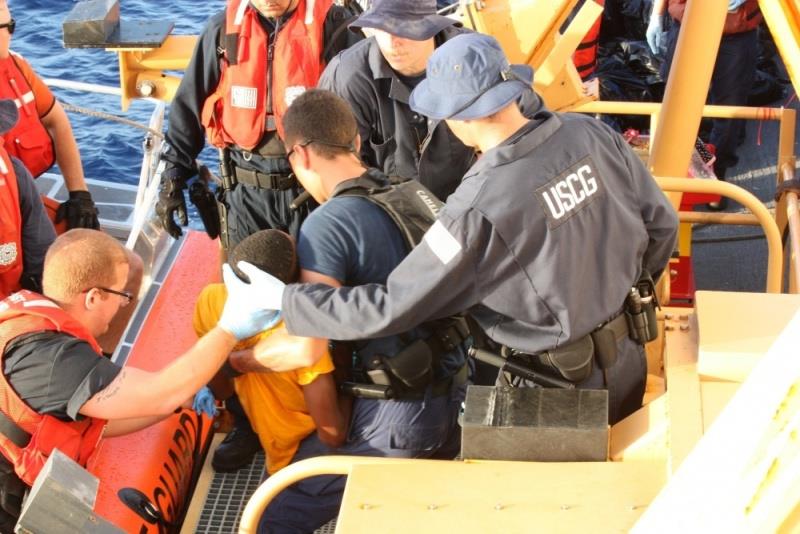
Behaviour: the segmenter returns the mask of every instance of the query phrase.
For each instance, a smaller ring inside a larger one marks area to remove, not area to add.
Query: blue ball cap
[[[409,104],[414,111],[433,119],[471,120],[486,117],[502,109],[515,100],[524,92],[530,89],[533,82],[533,69],[526,65],[510,65],[498,42],[492,37],[478,33],[466,33],[449,40],[435,50],[427,62],[426,77],[411,93]]]

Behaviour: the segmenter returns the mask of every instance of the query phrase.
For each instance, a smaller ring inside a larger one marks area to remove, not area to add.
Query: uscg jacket
[[[462,177],[475,160],[473,149],[465,146],[451,133],[444,121],[433,121],[412,111],[408,104],[410,89],[398,77],[383,57],[375,39],[371,37],[346,50],[331,61],[319,81],[319,88],[331,90],[346,100],[354,111],[362,142],[361,157],[368,166],[381,169],[386,175],[417,179],[442,200],[455,190]],[[441,31],[435,38],[437,46],[467,30],[451,26]],[[430,137],[427,141],[418,137],[417,130],[411,122],[426,122]]]
[[[368,166],[381,169],[386,175],[418,180],[443,201],[455,190],[466,172],[475,161],[475,151],[464,145],[449,129],[444,121],[431,120],[412,111],[408,105],[410,90],[400,79],[383,57],[374,36],[345,50],[331,61],[320,78],[319,87],[335,92],[349,103],[357,120],[361,142],[361,158]],[[530,116],[541,107],[541,99],[531,90],[524,95],[519,104],[524,114]],[[471,30],[450,26],[441,31],[434,39],[437,46],[454,37]],[[428,137],[420,139],[416,129],[411,123],[427,123]]]
[[[402,332],[419,323],[467,310],[494,341],[531,353],[554,348],[581,337],[619,313],[629,290],[645,267],[656,277],[665,267],[676,243],[678,220],[673,209],[648,172],[622,138],[599,121],[580,115],[558,115],[542,109],[527,125],[498,147],[488,151],[469,171],[421,243],[391,274],[386,284],[334,289],[319,285],[288,285],[283,297],[283,315],[291,334],[352,339]]]
[[[189,64],[170,107],[169,116],[169,126],[165,136],[166,143],[173,149],[164,154],[164,158],[187,171],[192,168],[195,159],[205,145],[205,132],[201,122],[201,111],[206,100],[218,87],[221,75],[220,55],[221,47],[220,38],[224,32],[225,20],[225,9],[212,17],[199,38]],[[323,60],[327,60],[351,43],[356,37],[352,32],[344,31],[336,33],[337,28],[346,23],[348,18],[348,13],[344,8],[334,5],[328,12],[323,28]],[[245,159],[240,151],[233,150],[231,156],[238,167],[265,172],[274,172],[273,168],[264,166],[262,158],[254,154],[251,159]],[[274,29],[268,20],[260,16],[261,21],[272,39]]]

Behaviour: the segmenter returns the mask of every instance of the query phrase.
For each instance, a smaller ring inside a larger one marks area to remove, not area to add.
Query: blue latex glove
[[[729,0],[728,11],[732,12],[736,10],[743,5],[746,1],[747,0]]]
[[[206,386],[203,386],[195,395],[192,407],[198,415],[206,414],[211,417],[217,416],[217,410],[214,396],[210,389]]]
[[[662,54],[666,47],[666,39],[663,27],[663,18],[660,14],[652,13],[648,26],[646,30],[646,40],[653,54]]]
[[[227,299],[221,316],[218,325],[232,334],[239,340],[248,338],[272,327],[280,321],[279,306],[285,284],[249,263],[240,262],[239,267],[251,280],[250,284],[246,283],[239,279],[228,264],[223,264],[223,277],[228,293]],[[280,284],[279,295],[275,296],[278,289],[276,282]],[[266,294],[274,295],[271,299],[264,296]]]

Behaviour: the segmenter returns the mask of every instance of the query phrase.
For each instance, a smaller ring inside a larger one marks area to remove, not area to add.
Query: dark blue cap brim
[[[511,69],[520,80],[509,80],[498,84],[487,91],[479,98],[465,109],[460,109],[476,96],[474,95],[456,95],[452,93],[452,87],[444,84],[435,91],[431,89],[432,82],[427,78],[420,82],[410,95],[409,104],[412,110],[432,119],[474,120],[488,116],[499,111],[518,98],[525,91],[530,89],[533,82],[533,69],[526,65],[511,65]]]
[[[18,120],[18,110],[14,101],[9,99],[2,99],[0,102],[0,134],[3,134],[7,132],[15,126]]]
[[[458,20],[439,15],[429,15],[421,18],[397,17],[384,13],[376,13],[367,11],[349,25],[350,30],[365,28],[369,28],[381,30],[398,37],[420,41],[430,39],[447,27],[457,24]]]

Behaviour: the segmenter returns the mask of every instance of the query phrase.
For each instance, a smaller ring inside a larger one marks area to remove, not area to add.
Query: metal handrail
[[[407,459],[376,457],[350,456],[337,456],[333,455],[309,458],[292,464],[269,476],[267,480],[262,483],[249,500],[242,514],[239,526],[239,534],[246,534],[255,533],[260,517],[274,497],[287,487],[303,479],[320,475],[348,475],[354,465],[405,463],[411,461]],[[418,462],[427,460],[413,460]]]
[[[798,196],[795,192],[790,191],[785,194],[786,202],[786,211],[789,229],[789,241],[792,258],[790,267],[793,271],[794,278],[795,282],[800,282],[800,216]],[[793,179],[795,177],[794,168],[788,164],[784,164],[781,168],[782,177],[784,181]]]
[[[780,233],[777,224],[768,209],[753,195],[742,188],[722,181],[683,178],[675,177],[656,177],[655,179],[661,189],[669,192],[692,193],[705,193],[721,195],[732,199],[749,209],[758,220],[766,236],[768,248],[768,258],[766,292],[771,293],[780,293],[782,285],[783,250]]]

